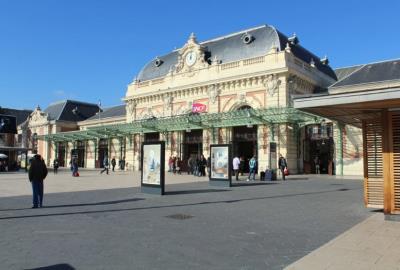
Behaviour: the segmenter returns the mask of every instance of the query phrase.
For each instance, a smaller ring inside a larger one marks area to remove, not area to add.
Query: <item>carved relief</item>
[[[163,98],[163,105],[164,111],[166,111],[170,109],[171,109],[172,105],[172,100],[173,100],[172,96],[168,95],[165,95]]]
[[[173,70],[170,70],[170,74],[182,72],[186,73],[183,75],[190,77],[194,76],[197,73],[196,70],[209,66],[208,62],[206,60],[206,48],[198,43],[196,39],[196,36],[192,33],[183,48],[179,50],[178,55],[178,61]]]
[[[293,75],[288,78],[289,92],[292,94],[300,94],[313,93],[314,87],[315,86],[311,83],[298,77]]]
[[[39,106],[31,113],[30,117],[29,126],[34,126],[45,125],[48,123],[49,117],[47,113],[43,112]]]
[[[133,117],[134,112],[137,105],[136,100],[135,102],[132,98],[131,100],[128,100],[127,104],[128,112],[129,116]]]
[[[263,84],[266,89],[269,96],[273,96],[279,89],[281,82],[278,78],[276,74],[271,74],[266,77],[266,79],[264,79]]]
[[[241,103],[245,103],[246,101],[246,95],[243,93],[239,93],[241,94],[238,94],[237,98],[237,102]]]
[[[213,105],[215,103],[216,99],[220,93],[220,90],[218,89],[216,85],[210,85],[208,89],[209,99]]]

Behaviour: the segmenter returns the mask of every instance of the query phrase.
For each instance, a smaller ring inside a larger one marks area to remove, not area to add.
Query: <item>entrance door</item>
[[[78,167],[84,167],[85,159],[85,142],[83,141],[78,141],[77,144],[77,150],[78,160],[77,158]]]
[[[195,158],[199,157],[202,153],[202,149],[203,145],[202,146],[203,136],[203,130],[192,130],[192,131],[184,133],[184,137],[182,145],[183,152],[182,153],[182,166],[181,170],[183,171],[187,171],[188,169],[187,162],[189,158],[190,157]]]
[[[102,168],[104,167],[103,162],[105,155],[108,155],[108,140],[106,139],[100,139],[99,144],[98,155],[98,159],[96,163],[96,168]]]
[[[314,174],[317,172],[316,165],[319,164],[319,174],[334,174],[333,153],[334,155],[334,143],[332,135],[332,126],[328,125],[322,128],[321,129],[321,125],[311,125],[306,127],[306,137],[304,141],[304,173],[309,174]]]
[[[233,155],[234,157],[237,156],[241,159],[241,171],[245,173],[249,173],[249,161],[252,157],[257,155],[257,126],[250,126],[252,127],[244,126],[240,126],[238,127],[233,127],[232,135]]]
[[[59,142],[58,145],[58,150],[57,157],[59,162],[59,166],[61,167],[65,167],[66,166],[65,163],[65,156],[66,150],[65,143]]]

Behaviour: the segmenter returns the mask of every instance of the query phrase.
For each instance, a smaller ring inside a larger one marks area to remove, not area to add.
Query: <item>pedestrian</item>
[[[317,155],[314,159],[315,169],[315,174],[320,174],[320,162],[318,157]]]
[[[205,169],[207,165],[207,161],[204,156],[205,155],[201,155],[200,162],[200,175],[204,177],[205,175],[206,177],[206,174]]]
[[[235,174],[236,180],[237,181],[239,181],[239,174],[240,162],[241,164],[239,157],[235,156],[233,160],[233,169]]]
[[[279,160],[278,161],[278,165],[282,175],[282,179],[285,180],[285,168],[287,171],[287,163],[285,158],[280,154]]]
[[[201,157],[197,156],[194,159],[193,164],[194,170],[193,174],[196,176],[199,176],[199,172],[200,158]]]
[[[179,174],[181,174],[181,164],[182,162],[180,158],[176,158],[175,167],[176,172]]]
[[[175,175],[176,174],[177,166],[176,161],[177,163],[177,157],[173,156],[175,157],[172,157],[172,171]]]
[[[189,156],[189,158],[187,162],[187,169],[188,167],[187,171],[188,175],[192,173],[192,160],[193,160],[192,156]]]
[[[125,166],[126,160],[125,162],[125,158],[124,156],[120,162],[121,164],[121,168],[120,168],[123,172],[125,170]]]
[[[78,177],[79,175],[78,169],[78,165],[77,158],[73,158],[72,161],[72,176],[74,177]]]
[[[112,169],[113,173],[115,171],[116,161],[114,156],[111,161]]]
[[[44,194],[43,185],[43,180],[46,178],[48,171],[43,159],[42,159],[40,155],[35,155],[31,163],[29,170],[29,181],[30,181],[32,185],[33,197],[33,204],[32,208],[36,208],[44,206],[43,205],[43,192]]]
[[[108,157],[109,156],[105,155],[103,161],[103,170],[101,170],[100,174],[101,174],[106,171],[107,174],[109,174],[109,164]]]
[[[253,180],[251,181],[255,181],[255,176],[257,165],[257,161],[255,155],[250,159],[249,164],[249,176],[247,180],[248,181]]]
[[[240,159],[240,163],[239,167],[240,175],[242,176],[244,175],[245,167],[245,160],[243,156],[241,156]]]
[[[172,156],[170,156],[168,162],[169,169],[168,172],[172,172],[173,163],[173,159]]]
[[[207,166],[206,164],[207,168],[207,173],[210,178],[211,174],[211,158],[210,155],[207,159]]]
[[[54,174],[57,174],[58,173],[59,163],[58,159],[56,159],[58,158],[54,159],[53,164],[53,170]]]

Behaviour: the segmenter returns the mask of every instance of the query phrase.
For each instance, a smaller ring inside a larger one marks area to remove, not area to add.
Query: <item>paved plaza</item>
[[[272,182],[240,182],[230,189],[219,189],[209,186],[205,178],[183,175],[167,176],[167,196],[153,196],[139,193],[139,175],[131,172],[119,172],[109,175],[99,175],[98,171],[83,171],[80,178],[73,178],[65,170],[56,177],[50,174],[45,181],[45,209],[30,209],[31,199],[29,185],[24,174],[0,174],[1,197],[0,202],[0,226],[2,233],[0,240],[0,263],[3,269],[33,269],[41,267],[62,265],[48,269],[282,269],[303,257],[370,216],[374,213],[364,208],[362,202],[362,181],[327,178],[298,177],[292,176],[292,180]],[[5,187],[18,195],[8,197],[4,193]]]

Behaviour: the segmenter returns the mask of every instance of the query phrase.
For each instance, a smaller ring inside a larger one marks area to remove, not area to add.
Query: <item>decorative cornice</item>
[[[163,95],[167,93],[172,95],[173,97],[177,97],[207,92],[207,90],[211,85],[215,85],[217,87],[222,91],[231,90],[236,90],[247,87],[257,86],[261,85],[262,81],[267,75],[279,73],[284,73],[289,70],[286,68],[279,68],[277,69],[272,69],[267,72],[265,71],[253,73],[249,77],[247,74],[240,76],[232,76],[228,78],[221,79],[215,80],[211,80],[206,83],[197,83],[189,85],[185,87],[176,87],[144,93],[139,94],[125,97],[123,100],[127,101],[130,100],[134,100],[138,102],[138,103],[160,101],[162,100]]]

